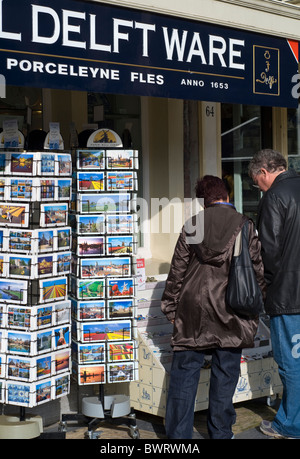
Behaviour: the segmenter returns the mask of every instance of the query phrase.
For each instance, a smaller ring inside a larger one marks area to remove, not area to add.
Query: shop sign
[[[298,69],[298,43],[275,37],[204,23],[92,2],[71,0],[0,0],[0,72],[7,84],[138,95],[275,106],[297,107],[297,100],[292,94],[292,79]]]

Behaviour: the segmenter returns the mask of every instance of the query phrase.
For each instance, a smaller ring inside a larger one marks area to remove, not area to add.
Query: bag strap
[[[235,240],[233,254],[234,257],[240,256],[242,248],[242,234],[244,227],[246,228],[247,226],[246,232],[248,228],[248,219],[245,219],[244,223]]]

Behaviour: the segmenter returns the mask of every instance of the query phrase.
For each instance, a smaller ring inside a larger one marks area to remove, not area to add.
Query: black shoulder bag
[[[236,239],[234,249],[229,275],[228,284],[226,292],[226,304],[238,315],[248,318],[257,316],[263,309],[263,298],[261,290],[257,281],[255,273],[249,251],[248,219],[243,226],[241,231]]]

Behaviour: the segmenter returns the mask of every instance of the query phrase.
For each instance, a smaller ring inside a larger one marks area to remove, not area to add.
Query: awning
[[[69,0],[0,0],[0,69],[2,81],[9,85],[81,90],[103,93],[111,93],[249,104],[269,106],[298,107],[298,90],[293,90],[297,82],[298,62],[298,42],[210,24],[96,3]]]

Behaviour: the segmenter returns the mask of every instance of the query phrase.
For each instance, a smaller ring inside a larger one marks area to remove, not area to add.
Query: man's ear
[[[265,168],[261,168],[260,171],[261,174],[265,176],[269,173],[268,172]]]

